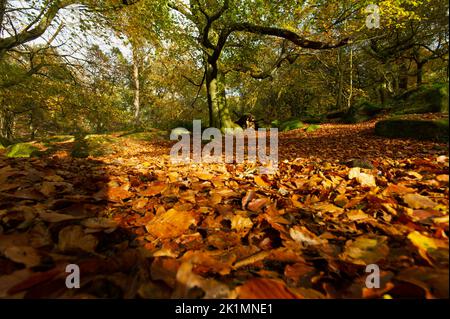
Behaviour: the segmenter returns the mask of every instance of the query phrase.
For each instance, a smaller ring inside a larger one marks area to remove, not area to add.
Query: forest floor
[[[374,122],[355,125],[326,124],[312,134],[299,130],[279,134],[279,170],[273,175],[258,175],[255,164],[171,164],[169,154],[172,143],[164,141],[148,142],[122,137],[111,155],[81,159],[69,156],[74,142],[55,143],[53,154],[37,158],[8,158],[0,154],[0,297],[19,298],[259,298],[448,298],[449,161],[447,144],[424,141],[380,138],[373,134]],[[65,285],[67,264],[80,266],[81,289],[68,289]],[[366,265],[376,264],[380,270],[380,288],[370,289],[365,284],[374,267],[367,272]]]

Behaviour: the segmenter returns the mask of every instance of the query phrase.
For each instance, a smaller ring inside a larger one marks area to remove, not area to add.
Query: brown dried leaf
[[[72,226],[68,226],[62,229],[59,233],[58,248],[62,251],[66,252],[80,249],[87,252],[95,252],[98,242],[97,238],[91,234],[85,234],[82,227],[78,225],[74,225]]]

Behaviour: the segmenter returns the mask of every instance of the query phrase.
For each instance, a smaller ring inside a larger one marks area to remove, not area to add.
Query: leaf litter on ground
[[[228,164],[194,163],[183,165],[169,163],[170,142],[160,140],[153,142],[123,138],[113,154],[82,159],[71,157],[67,148],[39,158],[13,159],[0,155],[0,297],[15,298],[345,298],[448,298],[448,156],[446,145],[432,142],[384,139],[373,135],[373,122],[355,125],[325,124],[320,130],[306,134],[302,129],[280,134],[280,161],[278,171],[273,175],[258,174],[255,163]],[[81,270],[81,289],[71,290],[65,288],[66,264],[78,264]],[[366,265],[377,264],[381,270],[381,287],[375,290],[365,287]]]

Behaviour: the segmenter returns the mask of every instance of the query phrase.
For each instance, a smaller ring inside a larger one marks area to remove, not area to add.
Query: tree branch
[[[347,38],[335,43],[322,42],[309,40],[294,32],[286,29],[254,25],[250,23],[235,23],[224,29],[220,35],[217,45],[213,54],[210,59],[212,61],[217,61],[220,56],[222,50],[225,45],[228,38],[233,32],[246,32],[255,34],[273,36],[285,39],[300,47],[309,49],[322,50],[335,48],[343,46],[351,42],[350,39]]]

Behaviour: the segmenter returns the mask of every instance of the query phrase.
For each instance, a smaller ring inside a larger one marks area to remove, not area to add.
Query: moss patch
[[[313,124],[311,125],[309,125],[306,129],[305,131],[308,133],[313,132],[319,129],[320,127],[319,125]]]
[[[73,142],[75,141],[75,137],[72,135],[57,135],[55,136],[51,136],[43,138],[40,140],[42,143],[49,144],[67,142]]]
[[[34,156],[39,156],[41,153],[40,149],[31,143],[17,143],[19,144],[10,145],[7,149],[6,157],[7,156],[13,158],[28,158]]]
[[[385,108],[377,104],[372,103],[367,101],[362,101],[357,103],[350,108],[345,114],[342,119],[344,123],[351,124],[361,123],[362,122],[367,121],[373,118],[384,111],[385,111]]]
[[[410,138],[423,140],[427,140],[448,141],[449,127],[449,123],[448,119],[436,120],[417,120],[395,119],[390,119],[386,120],[380,121],[375,125],[375,133],[380,136],[392,138]]]
[[[130,138],[135,140],[144,141],[149,141],[149,142],[153,141],[157,141],[166,139],[168,134],[166,132],[158,130],[154,130],[142,132],[137,132],[127,133],[120,136],[121,137]]]
[[[272,122],[272,126],[275,127],[279,128],[280,131],[288,131],[298,129],[300,129],[304,127],[304,124],[301,120],[297,119],[294,119],[283,122],[279,122],[281,121],[276,120]]]
[[[83,137],[81,136],[77,137],[75,140],[74,146],[72,150],[71,155],[78,158],[84,158],[90,156],[96,157],[105,155],[114,154],[113,144],[118,143],[119,139],[106,135],[88,135]]]
[[[411,114],[416,113],[421,114],[425,113],[448,112],[448,102],[449,104],[448,92],[449,88],[448,83],[444,84],[441,84],[437,84],[429,85],[420,87],[420,88],[409,91],[399,96],[392,101],[394,114]]]

